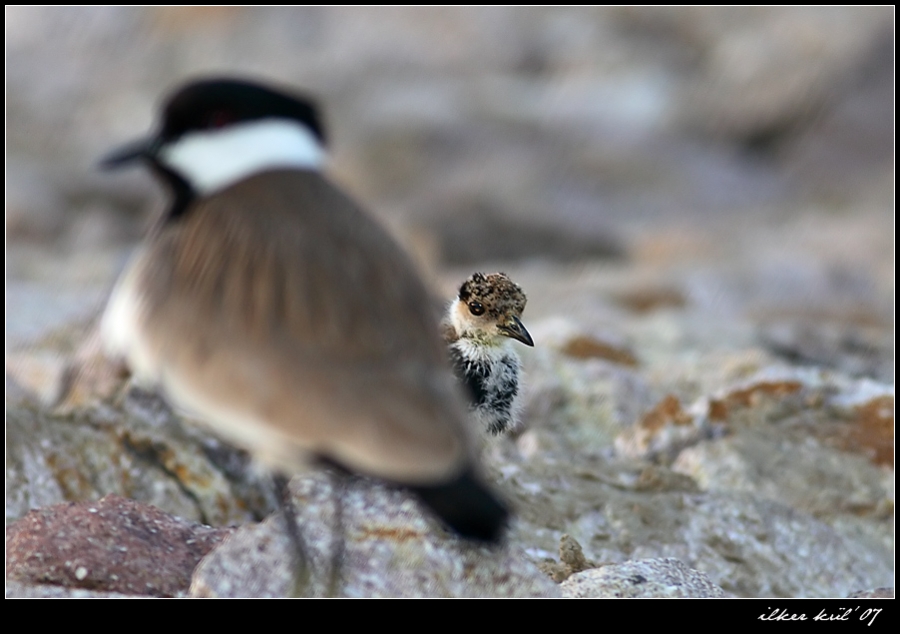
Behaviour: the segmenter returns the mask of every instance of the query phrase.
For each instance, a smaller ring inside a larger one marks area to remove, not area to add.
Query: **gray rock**
[[[624,564],[614,564],[577,573],[562,583],[562,589],[565,596],[575,598],[719,598],[726,596],[722,589],[710,580],[708,576],[701,572],[690,568],[675,558],[633,560]]]
[[[371,481],[354,479],[342,484],[339,503],[335,498],[334,481],[324,474],[293,479],[293,491],[300,529],[312,570],[309,585],[298,589],[292,542],[286,536],[283,517],[279,514],[260,524],[243,527],[204,560],[195,572],[191,587],[192,596],[215,597],[280,597],[300,593],[304,596],[327,596],[335,565],[340,572],[336,596],[357,597],[517,597],[558,596],[558,589],[527,557],[521,548],[511,543],[500,547],[477,546],[446,533],[424,514],[417,502],[402,491],[390,490]],[[343,506],[342,525],[336,523],[335,510],[337,502]],[[343,549],[343,556],[336,561],[334,552]]]

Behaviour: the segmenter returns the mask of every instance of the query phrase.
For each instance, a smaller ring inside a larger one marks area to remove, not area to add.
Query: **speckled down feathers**
[[[494,319],[499,319],[508,315],[522,316],[527,300],[526,296],[520,287],[516,284],[504,273],[495,273],[486,275],[482,273],[474,273],[461,285],[458,296],[460,301],[467,302],[473,299],[479,300],[485,307],[485,315]]]
[[[455,374],[470,396],[470,411],[478,426],[494,435],[499,435],[516,427],[518,423],[518,396],[520,384],[521,366],[518,356],[510,347],[495,348],[488,351],[470,340],[463,338],[450,345],[450,358]]]

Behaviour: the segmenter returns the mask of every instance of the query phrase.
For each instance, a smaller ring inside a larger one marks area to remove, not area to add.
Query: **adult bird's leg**
[[[286,531],[293,545],[294,563],[294,596],[298,597],[308,595],[310,590],[311,566],[305,543],[298,526],[297,515],[289,485],[289,479],[281,474],[275,474],[272,478],[276,496],[279,502],[284,520]]]
[[[332,544],[332,559],[327,591],[327,596],[332,597],[338,596],[342,586],[342,574],[343,562],[346,549],[346,538],[343,521],[343,496],[347,488],[347,484],[351,476],[341,469],[329,469],[334,507],[334,520]]]

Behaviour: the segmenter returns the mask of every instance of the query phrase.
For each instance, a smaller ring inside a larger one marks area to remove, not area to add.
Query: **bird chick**
[[[523,290],[504,273],[485,274],[476,272],[462,284],[457,297],[450,305],[443,323],[443,336],[448,345],[451,363],[456,377],[469,394],[472,414],[491,434],[498,435],[516,426],[517,422],[516,398],[519,392],[521,363],[512,343],[513,339],[531,347],[535,344],[520,318],[527,300]]]

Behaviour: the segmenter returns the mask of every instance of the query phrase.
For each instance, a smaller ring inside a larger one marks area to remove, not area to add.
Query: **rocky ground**
[[[94,336],[96,318],[119,269],[162,201],[153,183],[140,174],[100,175],[93,166],[104,151],[147,130],[158,96],[186,77],[215,72],[259,75],[314,92],[329,109],[333,175],[389,227],[416,257],[437,296],[448,298],[471,271],[506,271],[529,295],[524,318],[536,347],[519,349],[526,369],[521,427],[508,436],[483,442],[487,471],[518,512],[505,547],[494,551],[466,546],[443,534],[405,495],[359,479],[342,485],[344,546],[339,593],[346,596],[844,596],[893,586],[894,455],[893,10],[878,8],[512,9],[7,8],[7,595],[18,596],[176,595],[269,596],[295,593],[287,543],[264,475],[237,451],[185,424],[157,396],[132,389],[122,368],[103,358]],[[333,478],[313,473],[292,482],[315,573],[305,594],[325,595],[335,542]]]

